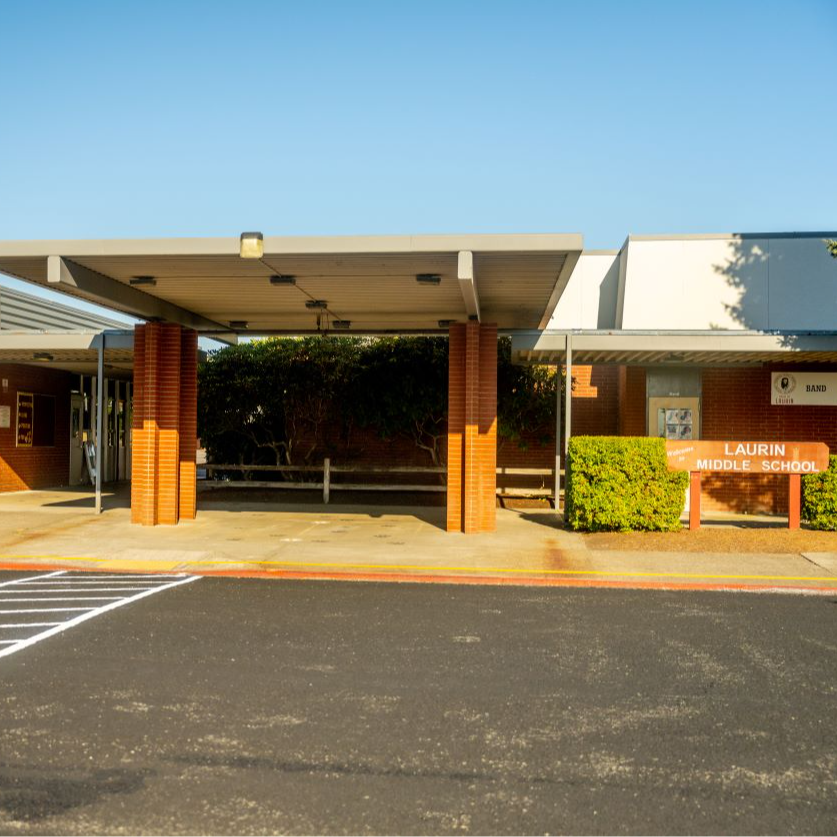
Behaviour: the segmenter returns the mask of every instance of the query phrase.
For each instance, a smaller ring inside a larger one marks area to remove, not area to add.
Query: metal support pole
[[[689,488],[690,496],[689,525],[689,530],[696,530],[700,528],[701,508],[701,471],[694,471],[690,473],[690,484]]]
[[[572,350],[571,335],[567,333],[566,342],[566,368],[565,391],[565,425],[566,423],[564,453],[566,464],[566,459],[571,432],[571,416],[572,394]]]
[[[323,464],[323,503],[328,505],[330,497],[330,458],[326,457]]]
[[[125,425],[124,429],[125,439],[125,472],[126,478],[130,479],[132,472],[132,438],[133,416],[133,381],[126,382],[126,394],[124,418]]]
[[[96,417],[95,460],[95,514],[100,514],[102,510],[102,466],[104,449],[103,438],[103,413],[102,404],[104,396],[104,360],[105,336],[103,332],[99,337],[98,346]]]
[[[555,468],[554,483],[555,509],[557,513],[560,509],[561,471],[562,454],[561,451],[562,423],[561,419],[562,403],[561,374],[561,365],[559,364],[556,369],[556,422],[555,445]]]

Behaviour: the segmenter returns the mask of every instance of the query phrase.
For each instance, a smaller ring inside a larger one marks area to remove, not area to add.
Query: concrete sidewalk
[[[588,548],[589,536],[565,531],[554,511],[498,509],[497,531],[490,535],[469,536],[444,532],[444,509],[331,504],[327,506],[273,503],[211,503],[200,509],[197,520],[170,527],[145,528],[131,525],[123,491],[105,498],[106,513],[96,518],[90,511],[90,493],[69,491],[23,492],[0,497],[0,568],[140,571],[365,580],[437,581],[565,585],[727,589],[750,588],[837,592],[837,555],[831,552],[783,553],[720,553]]]

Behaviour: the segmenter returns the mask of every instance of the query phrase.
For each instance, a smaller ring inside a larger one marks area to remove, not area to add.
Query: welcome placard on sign
[[[665,441],[669,469],[696,472],[722,472],[776,474],[800,474],[821,472],[827,470],[829,463],[829,449],[824,443],[804,442],[749,442],[727,441],[697,441],[687,442]]]
[[[773,372],[771,376],[771,405],[814,405],[837,406],[837,373],[825,373],[797,372]]]

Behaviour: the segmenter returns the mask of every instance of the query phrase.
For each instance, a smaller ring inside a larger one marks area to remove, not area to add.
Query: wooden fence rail
[[[219,480],[208,479],[203,482],[204,488],[257,488],[322,490],[324,503],[328,504],[331,491],[346,490],[363,490],[413,492],[446,492],[446,485],[410,484],[392,484],[357,482],[333,482],[331,474],[425,474],[444,475],[447,468],[434,466],[372,466],[332,465],[329,458],[325,458],[322,465],[252,465],[211,463],[203,466],[208,476],[221,471],[296,473],[313,473],[322,474],[321,480],[315,482],[301,481]],[[497,487],[498,497],[540,497],[554,500],[554,487],[532,488]],[[538,476],[554,478],[554,469],[497,467],[496,474],[503,476]]]

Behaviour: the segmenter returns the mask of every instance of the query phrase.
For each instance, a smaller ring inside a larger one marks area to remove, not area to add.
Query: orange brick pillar
[[[195,514],[196,472],[196,393],[197,333],[173,324],[151,323],[135,327],[134,348],[134,406],[133,415],[131,521],[143,525],[174,524],[181,518],[193,518]]]
[[[494,531],[496,522],[497,344],[497,325],[482,325],[477,322],[451,325],[449,336],[447,530],[471,534]]]
[[[197,430],[197,334],[194,330],[182,329],[181,340],[179,446],[179,504],[178,511],[180,519],[194,519],[196,515],[196,478]]]

